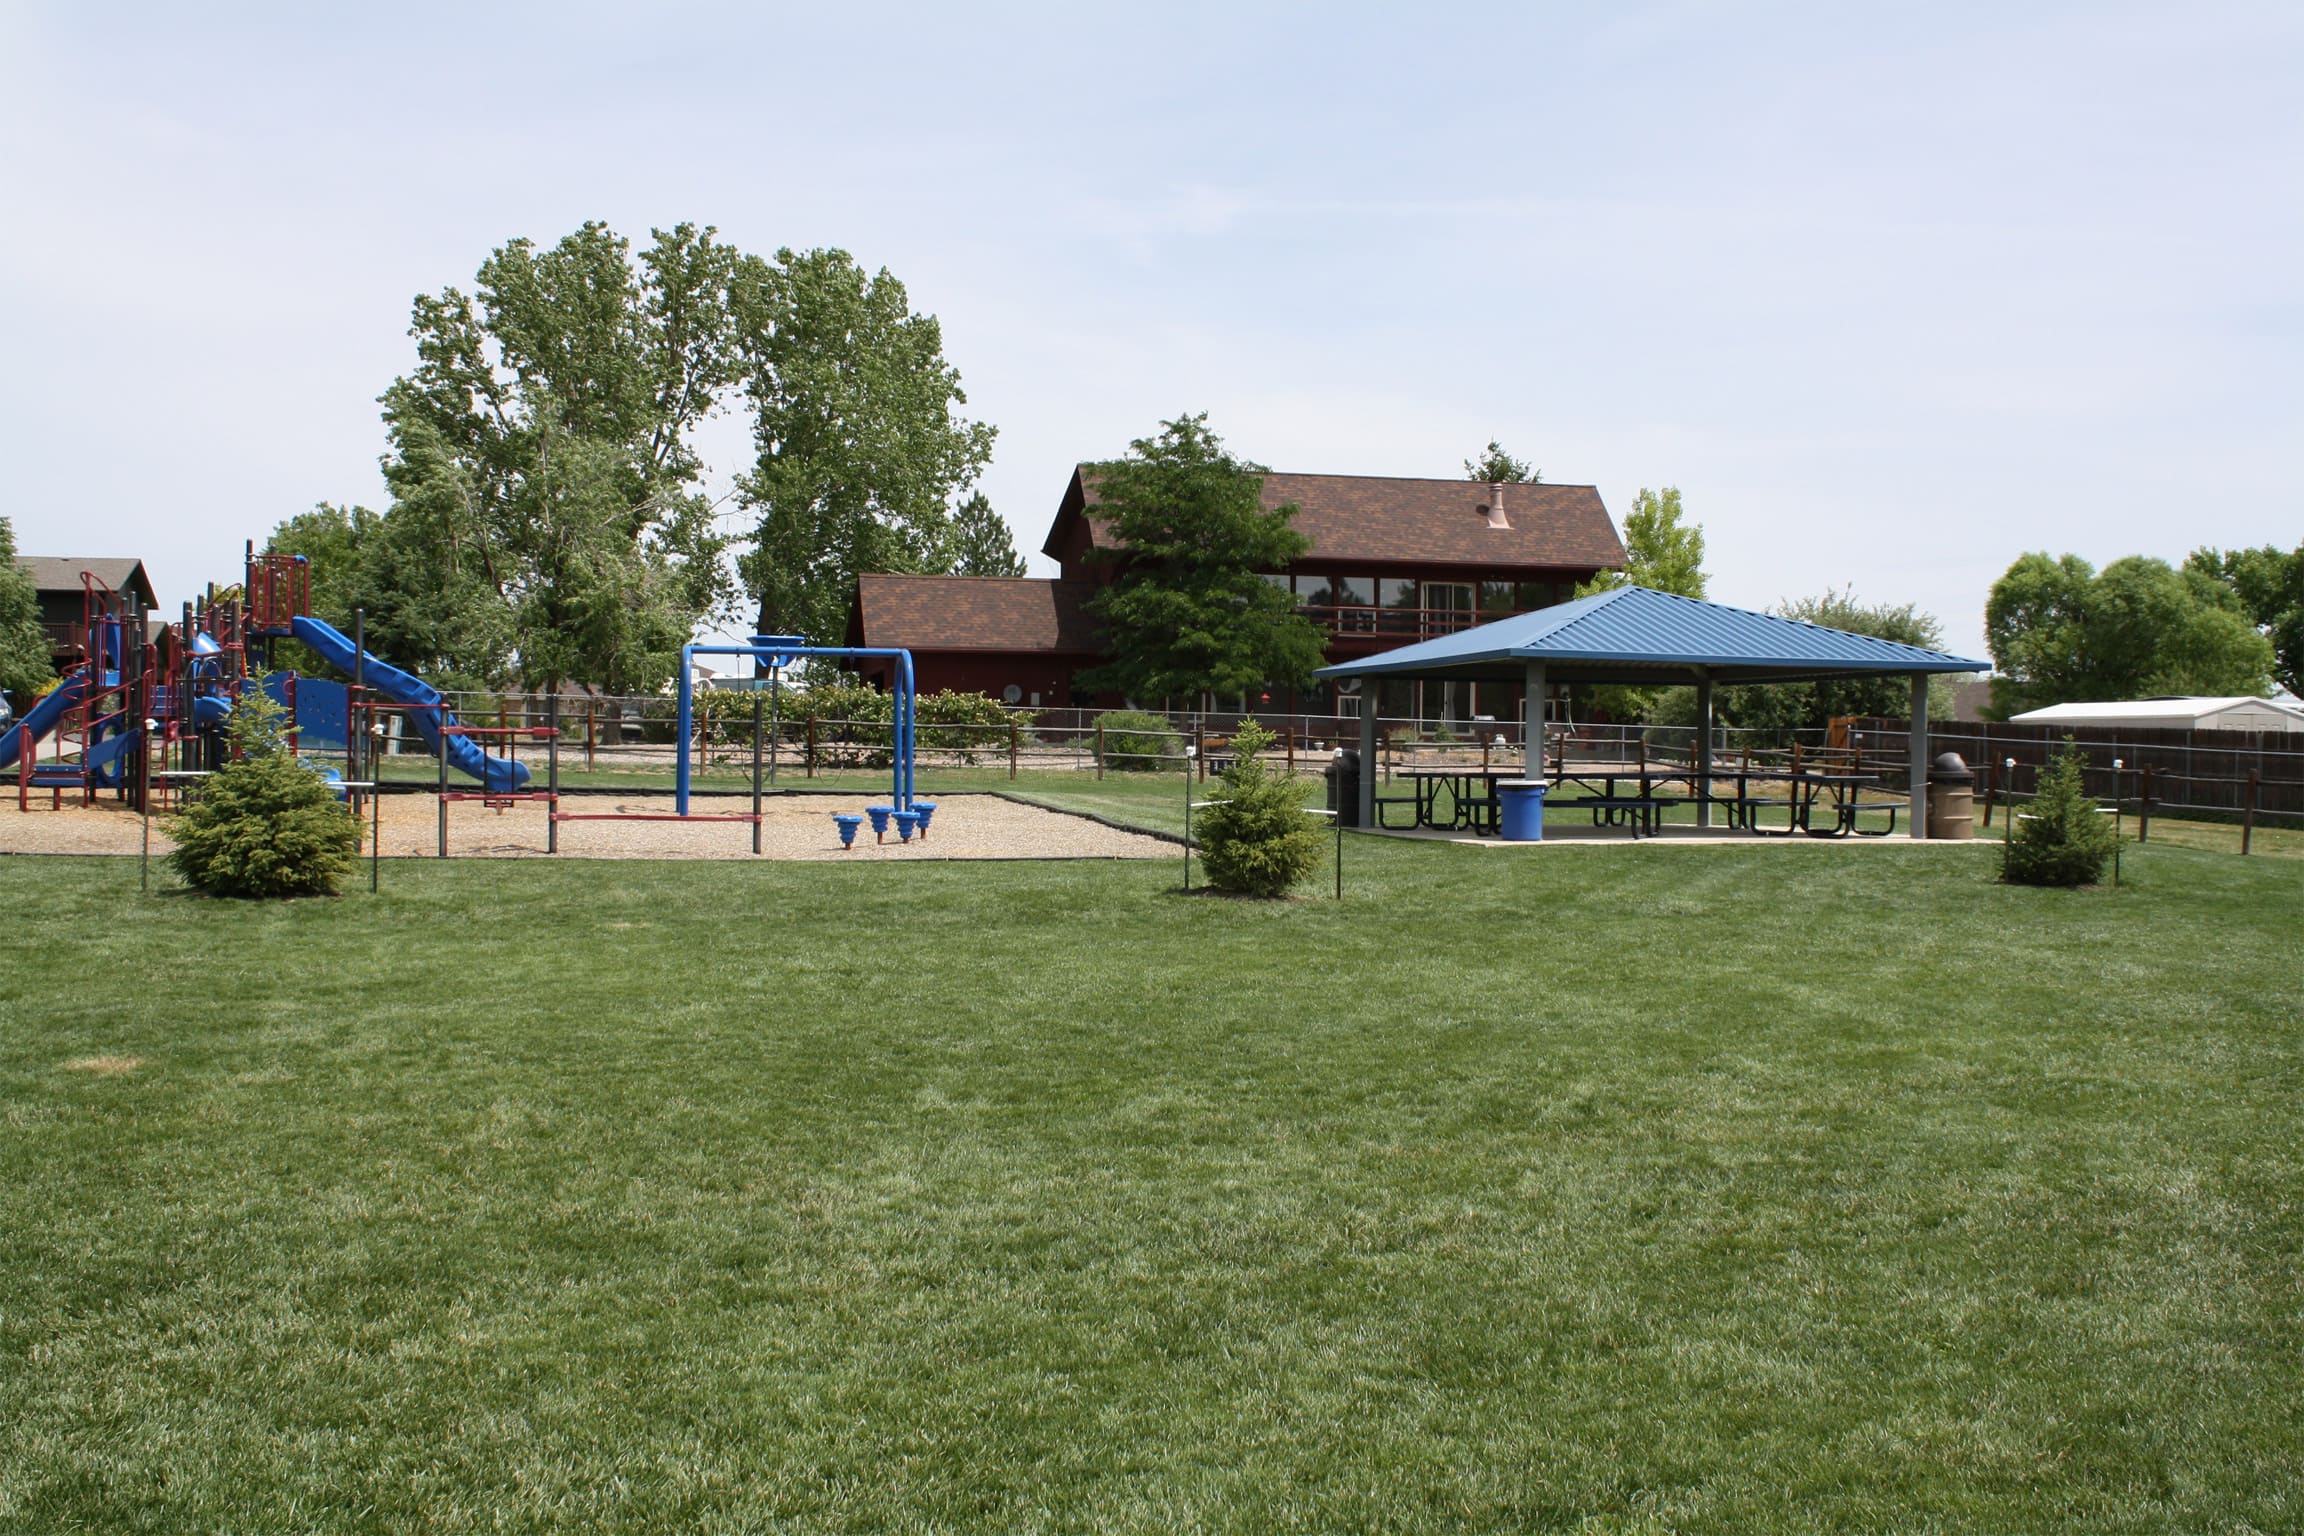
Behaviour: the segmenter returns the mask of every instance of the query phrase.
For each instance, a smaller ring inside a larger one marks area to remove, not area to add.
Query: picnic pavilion
[[[1713,825],[1714,687],[1900,675],[1910,678],[1909,836],[1925,837],[1928,753],[1927,686],[1931,675],[1989,670],[1985,662],[1636,586],[1628,586],[1321,669],[1316,676],[1333,680],[1397,678],[1524,683],[1526,701],[1548,701],[1550,688],[1563,684],[1694,685],[1699,725],[1693,773],[1698,827]],[[1370,688],[1360,716],[1359,825],[1376,828],[1377,720]],[[1540,781],[1545,773],[1541,702],[1529,705],[1525,776]]]

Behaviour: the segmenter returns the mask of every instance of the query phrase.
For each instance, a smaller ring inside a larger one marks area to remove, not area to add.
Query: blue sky
[[[1716,598],[1756,606],[1837,586],[1938,613],[1951,646],[1981,656],[1981,610],[1992,579],[2025,548],[2111,557],[2304,538],[2296,465],[2304,440],[2304,6],[1593,6],[1063,6],[143,8],[0,6],[0,277],[9,298],[0,436],[23,551],[144,555],[169,602],[235,572],[240,543],[320,499],[379,502],[377,393],[410,363],[409,298],[469,277],[492,246],[601,218],[628,235],[694,218],[750,250],[837,244],[903,278],[1000,439],[985,490],[1035,550],[1073,462],[1117,453],[1169,415],[1203,409],[1237,450],[1282,470],[1445,476],[1494,436],[1557,481],[1596,483],[1619,522],[1639,487],[1676,484],[1708,536]],[[707,455],[733,470],[746,442],[737,419],[715,423]]]

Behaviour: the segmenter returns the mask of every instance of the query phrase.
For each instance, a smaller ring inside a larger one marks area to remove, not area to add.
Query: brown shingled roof
[[[1096,627],[1082,605],[1096,589],[1095,583],[1029,578],[863,574],[858,577],[857,599],[864,645],[940,651],[1034,651],[1090,655],[1098,653]]]
[[[1293,525],[1313,541],[1307,560],[1320,561],[1431,563],[1542,568],[1620,568],[1626,554],[1595,486],[1511,483],[1502,488],[1506,527],[1493,527],[1482,511],[1493,499],[1490,485],[1467,480],[1275,473],[1265,476],[1261,500],[1268,509],[1294,502],[1300,509]],[[1067,520],[1093,507],[1092,466],[1078,466],[1046,545],[1054,555]],[[1109,528],[1090,513],[1088,520],[1095,546],[1110,549],[1115,543]]]
[[[148,607],[156,605],[154,589],[139,559],[125,557],[70,557],[19,555],[16,564],[30,577],[39,592],[83,592],[82,573],[87,571],[116,592],[136,591]]]

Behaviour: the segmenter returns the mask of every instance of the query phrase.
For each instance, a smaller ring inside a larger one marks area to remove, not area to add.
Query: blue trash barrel
[[[1544,799],[1548,785],[1542,780],[1508,780],[1497,782],[1496,791],[1499,802],[1500,837],[1506,841],[1536,841],[1542,839]]]

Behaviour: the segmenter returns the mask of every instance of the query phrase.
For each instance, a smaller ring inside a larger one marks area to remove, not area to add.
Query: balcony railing
[[[1332,635],[1344,638],[1364,636],[1397,640],[1402,643],[1448,635],[1533,609],[1513,609],[1510,613],[1471,611],[1467,609],[1368,605],[1302,605],[1298,611],[1328,629]]]

